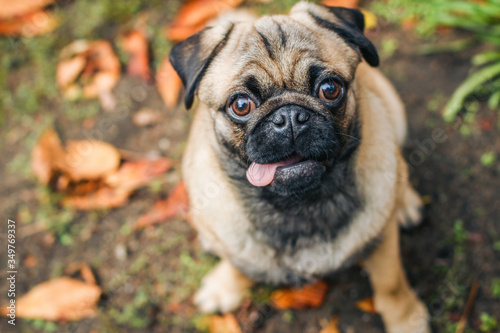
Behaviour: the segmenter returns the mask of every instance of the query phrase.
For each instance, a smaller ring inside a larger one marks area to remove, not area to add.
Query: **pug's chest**
[[[280,252],[311,246],[319,242],[331,242],[335,240],[343,229],[348,228],[356,212],[362,208],[362,202],[353,184],[338,188],[333,194],[331,190],[325,195],[307,196],[291,198],[261,197],[257,200],[253,198],[246,211],[255,238]]]

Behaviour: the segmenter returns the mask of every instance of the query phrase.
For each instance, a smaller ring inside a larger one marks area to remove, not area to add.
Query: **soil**
[[[182,109],[166,110],[154,86],[124,75],[115,92],[125,116],[112,112],[101,111],[92,118],[75,120],[60,112],[56,102],[47,101],[27,124],[9,113],[2,130],[3,143],[0,159],[0,214],[3,220],[12,219],[18,221],[16,255],[20,262],[16,284],[18,297],[37,284],[64,274],[64,269],[73,262],[86,262],[91,266],[104,293],[95,318],[52,326],[47,323],[18,319],[15,329],[0,319],[0,332],[193,332],[206,326],[206,318],[197,312],[190,299],[202,277],[217,259],[203,253],[189,224],[178,218],[141,231],[131,231],[131,225],[160,197],[165,197],[180,179],[179,163],[192,115]],[[456,53],[418,55],[417,51],[424,42],[415,38],[413,33],[382,21],[380,27],[368,34],[382,51],[382,41],[389,38],[397,40],[399,45],[393,55],[384,55],[381,68],[395,85],[407,107],[409,135],[404,152],[411,165],[411,181],[427,203],[423,226],[401,233],[402,257],[410,283],[428,306],[437,332],[451,331],[462,314],[472,283],[478,281],[480,288],[469,317],[469,330],[479,331],[479,315],[484,312],[499,317],[500,304],[491,291],[492,280],[500,278],[500,252],[493,247],[500,239],[500,165],[497,161],[490,167],[481,162],[481,155],[493,151],[500,157],[498,113],[488,109],[482,100],[470,135],[463,135],[459,124],[446,124],[439,113],[447,99],[469,73],[471,56],[478,48]],[[60,128],[67,138],[76,139],[92,136],[146,156],[160,155],[176,159],[176,165],[153,185],[136,191],[125,207],[93,212],[74,212],[63,231],[53,232],[33,227],[44,213],[51,224],[62,218],[61,208],[47,204],[45,191],[28,172],[13,171],[9,165],[19,154],[29,158],[29,134],[44,123],[44,113],[55,113]],[[254,301],[236,313],[244,332],[318,332],[333,315],[338,315],[341,332],[384,332],[379,316],[361,312],[354,306],[357,301],[372,295],[366,274],[356,266],[332,278],[330,291],[324,304],[318,309],[280,311],[272,309],[266,301],[268,287],[260,286],[254,290]],[[137,127],[132,121],[132,114],[145,106],[164,112],[161,121],[146,127]],[[438,37],[439,42],[458,38],[455,31]],[[7,301],[6,284],[1,283],[0,304]],[[6,245],[6,223],[1,223],[2,247]],[[4,268],[7,260],[6,253],[2,248],[0,257]],[[6,270],[2,268],[1,279],[5,280]],[[17,82],[23,78],[14,78],[9,82]]]

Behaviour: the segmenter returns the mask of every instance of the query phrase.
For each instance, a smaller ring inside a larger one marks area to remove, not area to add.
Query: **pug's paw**
[[[386,325],[386,329],[388,333],[431,333],[431,329],[429,323],[429,314],[424,304],[420,301],[418,301],[413,309],[405,319],[399,322]]]
[[[223,313],[229,312],[235,310],[240,304],[252,283],[249,279],[244,276],[238,271],[227,261],[222,261],[207,275],[202,279],[202,285],[194,297],[194,302],[201,312],[208,313],[219,311]]]
[[[422,214],[423,204],[421,199],[417,192],[408,184],[405,191],[403,201],[397,212],[397,216],[399,224],[403,228],[407,229],[418,226],[422,219]]]

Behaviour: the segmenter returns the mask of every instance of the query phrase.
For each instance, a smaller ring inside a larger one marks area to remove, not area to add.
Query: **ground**
[[[200,283],[201,278],[218,259],[203,253],[189,224],[179,218],[142,231],[131,231],[134,221],[160,197],[165,197],[180,178],[179,165],[192,114],[179,109],[166,110],[154,86],[124,75],[115,91],[125,116],[102,111],[94,101],[68,102],[63,100],[53,82],[57,50],[75,38],[113,38],[140,9],[150,13],[155,67],[168,50],[168,43],[162,42],[162,27],[172,19],[178,3],[152,2],[146,6],[136,1],[124,1],[124,8],[115,8],[105,1],[90,5],[78,1],[53,9],[67,19],[63,23],[68,29],[30,41],[14,39],[0,41],[2,66],[10,69],[0,75],[1,101],[0,209],[2,246],[6,243],[6,220],[11,219],[18,221],[17,254],[20,263],[16,288],[18,297],[40,282],[63,275],[64,269],[72,262],[86,262],[92,268],[104,293],[96,317],[72,323],[50,323],[37,320],[19,320],[14,331],[26,332],[192,332],[206,328],[206,317],[198,313],[192,303],[192,295]],[[469,321],[469,332],[479,331],[481,312],[500,317],[500,302],[493,296],[492,285],[494,280],[500,278],[500,176],[499,162],[488,163],[482,156],[490,152],[500,153],[498,114],[479,101],[476,121],[467,132],[458,123],[448,124],[443,121],[440,112],[447,99],[470,71],[470,57],[476,49],[455,53],[418,55],[419,48],[428,41],[418,40],[413,34],[387,22],[379,22],[379,28],[368,33],[382,56],[381,69],[395,85],[407,107],[410,134],[403,153],[411,165],[411,181],[427,203],[423,226],[404,233],[401,240],[403,261],[411,284],[429,308],[437,332],[454,332],[473,282],[477,281],[480,287]],[[58,206],[53,195],[37,183],[29,168],[30,151],[42,129],[55,122],[67,138],[79,139],[91,136],[141,154],[167,156],[177,161],[174,168],[149,186],[137,191],[125,206],[115,209],[87,212],[68,211]],[[317,332],[334,315],[339,315],[341,332],[384,332],[380,318],[357,310],[354,303],[372,294],[366,275],[360,268],[355,267],[334,277],[325,305],[317,309],[277,311],[268,305],[269,286],[254,287],[253,300],[236,313],[244,332]],[[163,111],[162,121],[148,127],[136,127],[131,120],[132,114],[145,106]],[[437,36],[436,42],[454,40],[459,36],[456,31]],[[6,284],[0,286],[0,304],[7,301]],[[11,332],[13,328],[1,319],[0,332]],[[267,8],[274,12],[289,5],[280,2],[280,6]],[[2,264],[8,260],[3,249],[0,255]],[[6,269],[2,267],[1,280],[6,278]],[[86,12],[84,19],[77,15]]]

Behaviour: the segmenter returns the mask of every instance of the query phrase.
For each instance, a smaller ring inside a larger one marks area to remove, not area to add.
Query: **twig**
[[[477,281],[474,281],[471,288],[464,310],[464,311],[458,323],[457,330],[456,328],[456,333],[463,333],[467,323],[467,320],[469,316],[472,309],[473,304],[477,294],[479,285]]]

